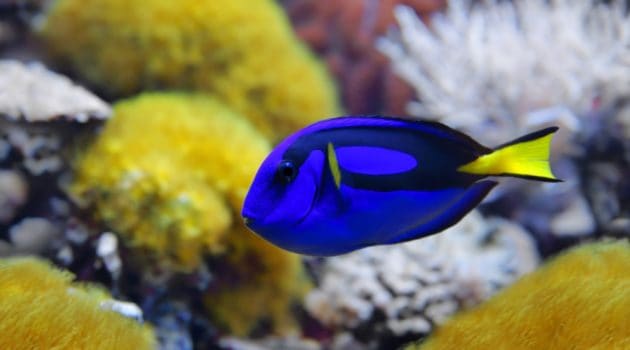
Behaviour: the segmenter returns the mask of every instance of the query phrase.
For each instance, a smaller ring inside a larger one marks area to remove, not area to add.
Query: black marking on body
[[[341,169],[341,180],[344,185],[356,188],[378,191],[417,190],[426,191],[457,187],[464,188],[485,176],[456,172],[459,166],[470,162],[482,155],[491,152],[467,136],[436,122],[438,134],[430,129],[426,131],[418,128],[387,126],[353,126],[325,129],[303,135],[292,144],[283,155],[283,159],[290,159],[300,166],[312,150],[318,149],[326,154],[327,143],[331,142],[335,148],[347,146],[358,146],[381,147],[406,153],[414,157],[418,165],[413,169],[401,173],[384,175],[374,175],[351,172]],[[422,128],[435,126],[430,122],[422,122]],[[449,133],[442,137],[440,133]]]

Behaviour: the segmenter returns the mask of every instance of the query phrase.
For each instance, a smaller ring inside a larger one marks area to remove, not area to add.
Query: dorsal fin
[[[447,139],[467,148],[473,149],[479,154],[485,154],[489,153],[493,150],[482,145],[471,137],[436,121],[375,115],[369,116],[348,116],[338,117],[318,122],[304,129],[301,133],[313,133],[333,129],[338,129],[362,127],[385,127],[404,128],[417,132]]]
[[[341,173],[336,155],[333,144],[330,141],[327,145],[327,155],[328,163],[329,167],[334,179],[335,184],[338,189],[340,188],[341,180]]]
[[[479,143],[467,134],[452,128],[436,121],[425,120],[409,119],[391,118],[395,120],[401,120],[408,123],[408,124],[417,126],[417,130],[435,134],[439,136],[445,137],[463,145],[470,147],[482,154],[486,154],[492,152],[491,149]],[[391,117],[383,117],[387,119]]]

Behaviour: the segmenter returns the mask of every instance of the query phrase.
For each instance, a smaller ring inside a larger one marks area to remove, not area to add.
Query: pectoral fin
[[[334,181],[337,188],[340,189],[341,179],[341,173],[336,155],[333,144],[329,142],[327,146],[327,153],[328,165],[333,176]]]

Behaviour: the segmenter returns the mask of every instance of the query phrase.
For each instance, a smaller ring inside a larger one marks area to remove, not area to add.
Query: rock
[[[221,340],[220,345],[228,349],[235,350],[267,350],[276,349],[299,350],[318,350],[322,348],[318,344],[311,340],[302,339],[297,337],[271,337],[259,340],[249,340],[234,338],[225,338]]]
[[[120,277],[122,270],[122,262],[118,253],[118,240],[115,234],[110,232],[106,232],[101,235],[98,240],[96,249],[96,253],[99,258],[101,258],[106,268],[110,273],[115,281]]]
[[[60,154],[62,141],[60,136],[49,130],[37,129],[32,129],[22,125],[15,125],[7,124],[0,132],[0,137],[4,137],[14,150],[21,155],[24,168],[30,173],[37,176],[46,173],[52,173],[60,171],[63,165],[63,162]],[[3,121],[0,121],[1,126]]]
[[[551,229],[554,234],[560,236],[583,236],[592,234],[596,228],[596,222],[586,201],[579,193],[575,193],[573,200],[569,201],[569,206],[560,214],[554,217],[551,222]]]
[[[134,319],[136,321],[143,324],[143,313],[141,309],[134,303],[110,299],[105,301],[101,302],[100,306],[104,309],[113,311],[118,313],[128,318]]]
[[[28,185],[26,181],[19,172],[10,170],[0,170],[0,224],[5,224],[11,221],[19,209],[26,203],[28,196]]]
[[[27,217],[9,229],[9,235],[11,243],[11,250],[10,254],[41,254],[48,248],[53,239],[59,235],[59,228],[47,219],[35,217]]]

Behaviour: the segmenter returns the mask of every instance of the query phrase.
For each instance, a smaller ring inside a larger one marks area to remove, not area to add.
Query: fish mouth
[[[241,214],[241,215],[244,225],[251,229],[254,224],[255,226],[255,223],[261,221],[255,217],[257,216],[252,214],[249,210],[243,210]]]
[[[253,230],[257,223],[259,223],[261,220],[255,218],[255,217],[248,215],[242,215],[242,219],[245,226]]]
[[[242,219],[245,226],[249,230],[257,235],[260,235],[261,230],[262,226],[262,220],[247,216],[242,216]]]

